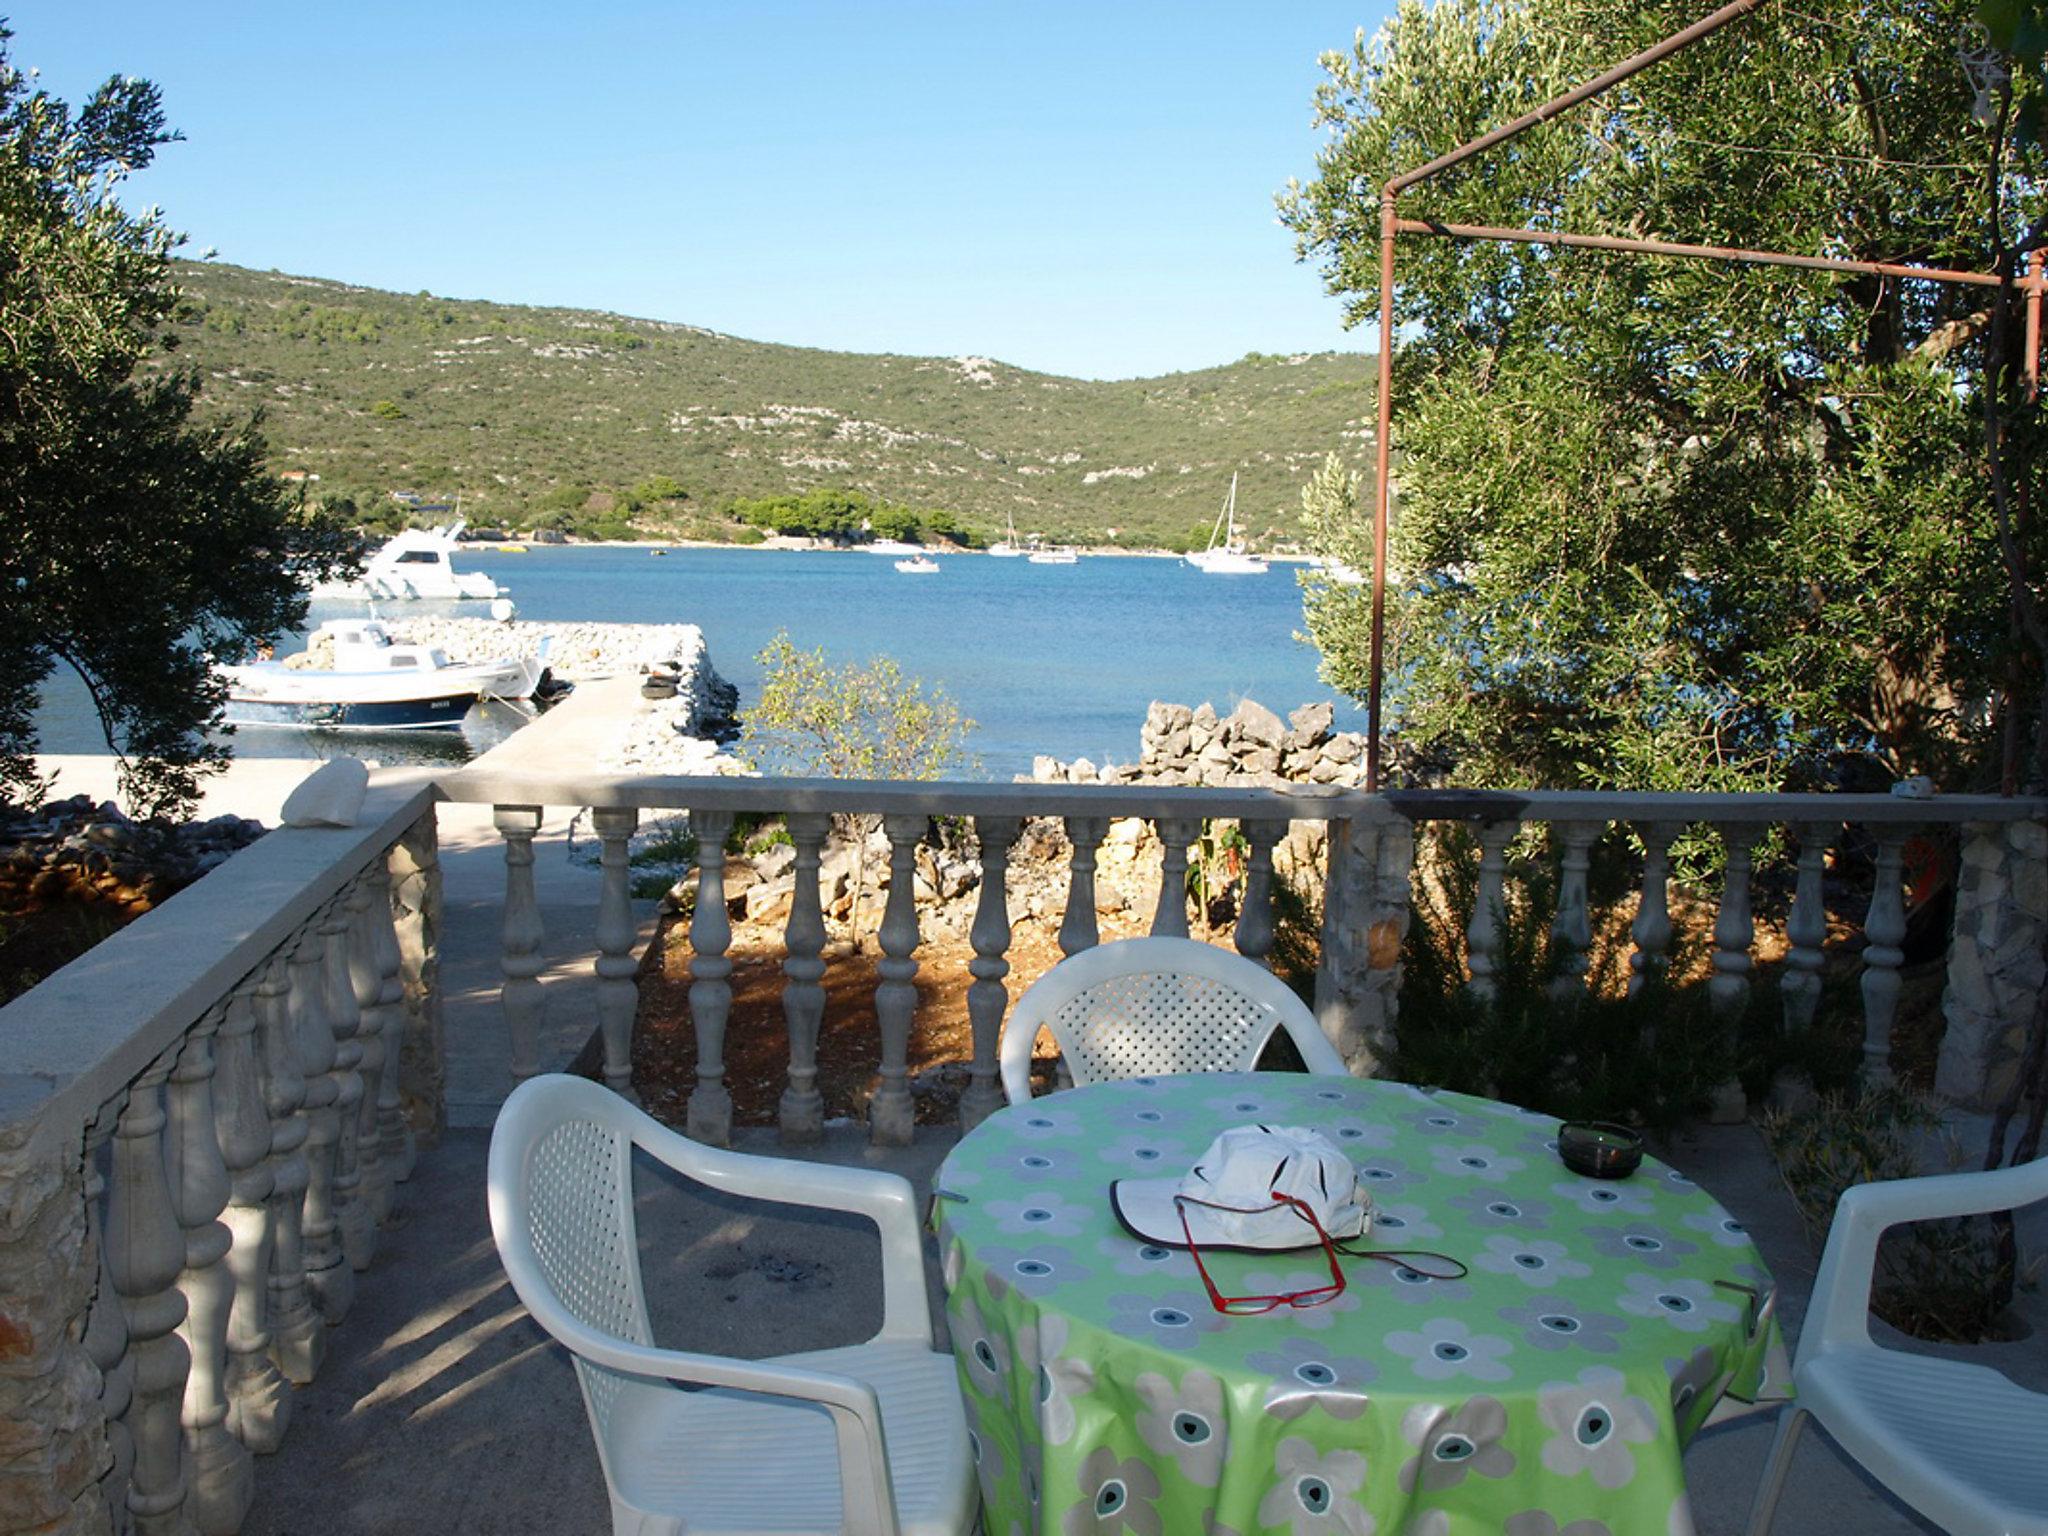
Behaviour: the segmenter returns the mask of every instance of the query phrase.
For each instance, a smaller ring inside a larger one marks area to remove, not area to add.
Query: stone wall
[[[2048,935],[2048,828],[2039,822],[2019,821],[2007,823],[1975,823],[1964,826],[1961,866],[1943,1006],[1947,1026],[1941,1043],[1936,1082],[1939,1093],[1959,1103],[1989,1107],[2001,1102],[2011,1089],[2035,1001],[2048,977],[2044,972],[2043,941]]]
[[[1084,758],[1065,765],[1046,755],[1035,759],[1031,779],[1035,782],[1287,787],[1304,783],[1348,787],[1363,786],[1367,743],[1359,732],[1333,732],[1334,708],[1328,701],[1300,706],[1286,721],[1249,698],[1221,718],[1209,702],[1195,707],[1153,701],[1141,730],[1138,763],[1099,766]]]

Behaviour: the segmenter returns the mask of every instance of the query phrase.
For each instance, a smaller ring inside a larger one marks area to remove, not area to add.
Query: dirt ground
[[[735,1126],[774,1126],[787,1079],[788,1048],[782,1009],[782,925],[734,923],[732,997],[725,1042],[726,1083],[733,1100]],[[919,1124],[948,1123],[954,1118],[973,1052],[967,1004],[972,948],[966,939],[941,931],[920,945],[914,982],[919,997],[907,1054]],[[643,963],[633,1054],[634,1082],[649,1112],[680,1127],[696,1077],[696,1048],[688,1001],[690,951],[685,920],[665,919]],[[871,934],[859,954],[827,954],[825,1014],[818,1047],[818,1084],[827,1117],[862,1118],[879,1076],[880,1038],[874,1003],[879,951]],[[1012,969],[1004,981],[1012,1001],[1061,958],[1055,923],[1020,916],[1006,955]],[[1105,941],[1139,935],[1148,925],[1134,912],[1099,914],[1100,937]]]

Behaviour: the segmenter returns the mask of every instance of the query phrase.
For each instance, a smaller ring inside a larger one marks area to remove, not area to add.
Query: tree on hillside
[[[138,79],[110,79],[79,112],[28,82],[6,57],[11,33],[0,26],[0,516],[0,796],[33,801],[47,786],[36,776],[34,706],[59,661],[83,677],[110,747],[123,756],[122,792],[139,814],[172,813],[190,805],[200,776],[225,765],[227,751],[200,734],[218,719],[225,692],[209,671],[208,655],[238,652],[299,623],[305,610],[302,581],[344,568],[350,540],[338,519],[300,508],[264,470],[264,447],[252,424],[197,420],[198,378],[171,365],[168,323],[178,301],[167,256],[177,240],[154,211],[132,216],[115,199],[122,180],[170,141],[156,87]]]
[[[1466,781],[1643,788],[1751,788],[1841,783],[1856,758],[1956,785],[1982,774],[1990,743],[1985,709],[2015,665],[1998,557],[1978,400],[1987,360],[1985,291],[1938,284],[1404,236],[1397,270],[1399,509],[1390,600],[1390,718],[1411,740],[1450,752]],[[1403,216],[1659,238],[1986,270],[1999,260],[1984,172],[1992,139],[1956,53],[1976,15],[1963,0],[1881,5],[1824,0],[1793,15],[1768,6],[1598,99],[1404,195]],[[1380,33],[1326,59],[1317,112],[1330,133],[1313,181],[1282,194],[1282,216],[1359,320],[1378,302],[1378,187],[1697,18],[1680,0],[1410,0]],[[1336,677],[1363,680],[1364,606],[1337,593],[1318,633]],[[2035,191],[2048,164],[2039,139],[2006,138],[1996,150],[2007,185]],[[2039,94],[2038,69],[2019,79],[2021,99]]]

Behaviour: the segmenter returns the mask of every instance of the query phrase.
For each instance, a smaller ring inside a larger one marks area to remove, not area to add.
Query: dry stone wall
[[[1219,716],[1209,702],[1196,707],[1153,701],[1141,730],[1138,763],[1098,766],[1086,758],[1066,764],[1046,755],[1035,758],[1031,779],[1035,782],[1288,787],[1305,783],[1357,788],[1365,782],[1365,737],[1355,732],[1333,732],[1334,707],[1326,701],[1301,706],[1283,722],[1275,712],[1247,698],[1226,716]]]

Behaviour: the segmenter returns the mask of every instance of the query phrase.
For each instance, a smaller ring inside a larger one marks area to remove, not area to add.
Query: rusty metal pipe
[[[2029,404],[2037,402],[2039,392],[2041,313],[2044,261],[2048,261],[2048,253],[2036,248],[2029,256],[2025,290],[2024,373],[2026,397]]]
[[[1385,593],[1388,564],[1394,277],[1396,233],[1396,192],[1390,184],[1381,201],[1381,233],[1379,339],[1375,457],[1376,461],[1366,781],[1369,794],[1379,789],[1382,722]]]
[[[1997,287],[2002,279],[1992,274],[1898,263],[1870,262],[1675,242],[1408,219],[1396,220],[1397,231],[1407,233],[1673,257],[1726,261],[1823,271],[1876,275],[1981,286]]]
[[[1388,182],[1386,191],[1395,195],[1593,97],[1723,27],[1760,6],[1765,0],[1734,0],[1699,21],[1651,46],[1589,81],[1515,119]]]

